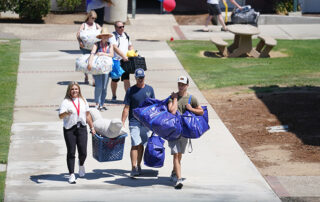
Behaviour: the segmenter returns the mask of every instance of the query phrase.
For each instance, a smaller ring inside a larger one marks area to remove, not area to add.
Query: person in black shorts
[[[128,57],[126,55],[128,51],[128,50],[132,50],[134,49],[132,44],[130,38],[126,32],[124,32],[124,23],[120,21],[116,21],[114,25],[115,29],[113,33],[113,37],[110,38],[109,41],[113,46],[114,47],[115,55],[114,59],[118,60],[127,61],[128,61]],[[121,77],[121,79],[124,83],[124,87],[125,93],[127,90],[130,86],[130,81],[129,74],[128,72],[124,72]],[[117,87],[117,83],[120,79],[120,78],[116,79],[112,79],[111,85],[112,95],[112,101],[115,101],[117,98],[116,93]]]
[[[209,14],[207,18],[206,17],[205,25],[205,29],[204,27],[203,31],[208,32],[209,31],[208,26],[209,22],[212,20],[213,16],[217,16],[219,22],[222,26],[221,31],[228,31],[227,27],[226,26],[222,16],[221,11],[219,4],[219,0],[207,0]],[[231,3],[235,5],[235,6],[241,10],[243,8],[234,0],[230,0]],[[224,1],[226,0],[222,0]]]

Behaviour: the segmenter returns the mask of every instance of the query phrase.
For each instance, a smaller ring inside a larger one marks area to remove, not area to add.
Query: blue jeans
[[[103,106],[107,93],[107,89],[109,78],[109,74],[100,74],[98,75],[93,75],[95,82],[95,92],[94,90],[95,103],[99,104],[99,106]]]

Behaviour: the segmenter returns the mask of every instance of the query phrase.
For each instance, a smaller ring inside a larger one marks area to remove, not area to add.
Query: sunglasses
[[[124,26],[117,26],[118,29],[120,29],[124,28]]]
[[[95,17],[91,17],[91,19],[96,20],[94,19],[98,19]]]
[[[136,78],[141,80],[145,78],[146,77],[136,77]]]

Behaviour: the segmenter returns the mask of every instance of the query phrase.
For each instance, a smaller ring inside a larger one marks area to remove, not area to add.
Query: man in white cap
[[[150,133],[149,129],[145,126],[133,116],[133,110],[138,107],[143,103],[146,98],[155,98],[155,96],[153,88],[144,82],[145,74],[143,69],[139,68],[140,69],[136,69],[135,74],[136,84],[128,89],[125,96],[124,103],[125,105],[123,109],[121,121],[122,120],[123,127],[126,119],[129,114],[129,127],[131,138],[131,145],[132,145],[130,153],[131,162],[132,166],[132,170],[130,176],[133,177],[141,175],[141,166],[142,158],[144,150],[144,146],[143,145],[147,142],[148,138],[148,134]]]
[[[187,91],[189,84],[189,79],[185,76],[179,76],[178,79],[178,93],[172,92],[171,97],[168,102],[168,110],[174,115],[178,110],[182,114],[187,110],[197,115],[203,115],[204,112],[197,100],[193,95],[192,95],[190,105],[188,102],[190,96]],[[188,139],[181,136],[176,140],[172,140],[168,141],[171,152],[173,156],[173,169],[171,175],[171,181],[176,181],[175,185],[174,185],[176,189],[181,189],[183,185],[183,181],[181,175],[181,164],[182,154],[184,154],[187,145]]]

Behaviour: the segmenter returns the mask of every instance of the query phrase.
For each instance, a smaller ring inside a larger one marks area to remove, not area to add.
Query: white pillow
[[[99,119],[93,122],[93,127],[94,125],[95,130],[99,135],[107,137],[107,132],[111,121],[108,119]]]
[[[112,138],[114,138],[119,136],[122,134],[120,134],[122,126],[122,123],[120,119],[112,119],[110,123],[109,128],[107,132],[107,137]]]
[[[90,113],[93,120],[94,123],[95,121],[103,118],[99,110],[95,108],[91,108],[93,109],[90,109]]]

